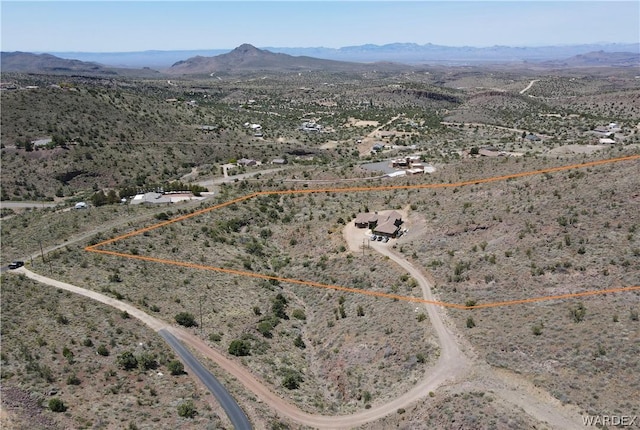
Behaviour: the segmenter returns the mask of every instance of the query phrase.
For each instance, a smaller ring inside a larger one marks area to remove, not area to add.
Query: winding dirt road
[[[437,363],[431,370],[427,378],[418,382],[412,393],[412,399],[405,395],[401,397],[409,404],[420,399],[419,393],[426,394],[420,387],[427,387],[431,390],[444,383],[447,379],[462,382],[468,387],[472,386],[481,391],[491,391],[497,396],[518,407],[537,420],[554,428],[564,430],[585,428],[577,408],[563,405],[549,394],[518,375],[503,369],[495,369],[487,364],[467,357],[460,348],[461,338],[453,329],[445,326],[441,312],[445,310],[431,304],[424,304],[439,340],[441,354]],[[420,285],[424,298],[430,301],[439,301],[432,294],[430,284],[424,273],[392,248],[393,241],[386,243],[372,241],[368,243],[372,249],[393,261],[408,272]],[[342,232],[351,250],[355,252],[362,252],[363,238],[367,237],[364,230],[356,228],[351,222]],[[405,220],[407,213],[402,213]]]

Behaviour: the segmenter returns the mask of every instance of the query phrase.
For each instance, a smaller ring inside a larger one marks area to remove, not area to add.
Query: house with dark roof
[[[397,235],[403,222],[402,217],[397,211],[392,211],[384,215],[378,217],[378,224],[372,229],[374,234],[393,238],[397,237]]]
[[[366,228],[373,229],[376,225],[378,221],[378,215],[375,213],[359,213],[354,222],[355,226],[359,228]]]

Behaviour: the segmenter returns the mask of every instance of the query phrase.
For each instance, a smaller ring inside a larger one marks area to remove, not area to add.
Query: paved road
[[[0,208],[20,209],[25,208],[50,208],[58,206],[58,203],[46,202],[31,202],[19,201],[21,202],[15,201],[0,201]]]
[[[187,365],[216,398],[233,424],[234,428],[240,430],[251,429],[252,427],[246,415],[230,394],[222,385],[211,372],[210,372],[180,343],[176,337],[165,329],[158,330],[158,332],[180,357],[183,362]]]
[[[138,319],[151,328],[159,333],[176,352],[184,362],[210,391],[216,398],[227,414],[235,428],[243,430],[252,428],[247,417],[230,395],[211,373],[204,368],[197,360],[177,339],[168,329],[184,338],[189,338],[188,334],[179,328],[171,327],[165,322],[148,314],[132,305],[95,291],[89,290],[35,273],[24,267],[11,271],[11,272],[24,275],[33,280],[89,298],[126,312],[133,317]]]

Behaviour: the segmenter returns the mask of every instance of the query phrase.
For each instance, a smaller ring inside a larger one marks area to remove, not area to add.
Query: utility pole
[[[42,242],[43,241],[39,240],[40,250],[41,248],[41,254],[43,262],[44,263],[46,263],[46,260],[45,260],[43,251]]]
[[[203,324],[202,307],[202,297],[201,300],[199,302],[200,322],[200,332],[202,336],[203,330]]]

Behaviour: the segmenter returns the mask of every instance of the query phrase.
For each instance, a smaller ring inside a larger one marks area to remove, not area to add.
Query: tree
[[[196,322],[195,318],[191,313],[185,312],[181,312],[175,316],[175,319],[177,323],[183,326],[188,327],[197,327],[198,323]]]
[[[192,400],[188,400],[188,401],[183,402],[178,405],[178,415],[185,418],[194,418],[196,414],[197,416],[197,411],[194,404]]]
[[[245,356],[250,355],[250,343],[247,341],[236,339],[231,342],[229,346],[228,352],[232,355],[237,356]]]
[[[174,359],[170,361],[167,365],[167,367],[172,375],[180,375],[184,373],[184,366],[182,362]]]
[[[65,412],[67,409],[66,405],[64,405],[64,403],[61,399],[57,398],[53,398],[49,400],[48,405],[49,409],[54,412]]]
[[[135,368],[138,366],[138,362],[136,358],[131,351],[126,351],[117,357],[117,362],[118,366],[125,370],[130,370]]]
[[[100,206],[107,204],[107,197],[104,193],[104,192],[100,190],[101,191],[95,192],[91,198],[91,200],[92,204],[97,207]]]

